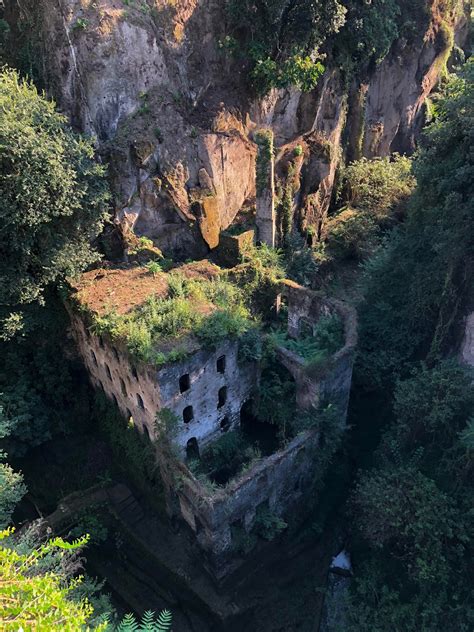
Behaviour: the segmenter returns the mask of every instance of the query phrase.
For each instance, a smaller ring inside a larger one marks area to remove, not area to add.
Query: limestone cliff
[[[411,41],[398,41],[383,62],[361,80],[353,79],[349,85],[329,58],[324,75],[314,91],[306,94],[294,89],[273,91],[264,98],[257,98],[248,91],[242,66],[228,57],[218,45],[225,35],[226,17],[220,0],[32,0],[23,1],[21,11],[35,21],[45,65],[46,83],[75,127],[97,136],[98,144],[110,166],[115,199],[115,220],[123,232],[132,229],[139,235],[148,235],[164,251],[183,258],[203,255],[218,244],[220,231],[228,227],[240,211],[251,206],[255,196],[255,145],[252,132],[261,127],[273,128],[277,150],[276,172],[283,181],[288,175],[288,155],[299,145],[302,157],[293,168],[293,211],[303,227],[312,224],[319,231],[330,202],[336,169],[343,149],[349,157],[386,155],[392,151],[410,151],[423,117],[423,104],[436,83],[453,41],[446,34],[446,16],[440,19],[437,0],[433,2],[432,18],[426,31],[418,33]],[[449,17],[451,33],[464,26],[461,18]]]

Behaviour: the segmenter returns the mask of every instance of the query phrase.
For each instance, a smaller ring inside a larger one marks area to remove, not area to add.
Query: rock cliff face
[[[251,207],[255,196],[255,145],[252,132],[261,127],[273,128],[277,150],[276,172],[284,179],[288,153],[301,144],[304,159],[298,161],[293,209],[302,226],[313,225],[320,231],[329,203],[342,145],[349,157],[386,155],[393,151],[410,151],[422,120],[424,101],[435,85],[451,43],[435,10],[428,30],[409,42],[400,42],[363,83],[353,80],[349,88],[329,58],[326,71],[313,93],[302,93],[297,90],[275,90],[265,98],[256,99],[248,92],[242,67],[228,58],[218,45],[225,34],[224,2],[216,0],[43,0],[38,4],[29,0],[28,4],[39,24],[42,48],[46,56],[47,82],[58,102],[77,128],[97,136],[100,148],[109,163],[115,197],[115,221],[123,232],[133,229],[136,234],[149,236],[166,252],[183,258],[201,256],[218,245],[220,231],[228,227],[242,209]]]

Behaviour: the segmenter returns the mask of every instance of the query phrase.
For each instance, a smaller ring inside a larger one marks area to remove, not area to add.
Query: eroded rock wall
[[[450,41],[435,0],[432,19],[426,32],[418,32],[411,41],[398,41],[384,61],[361,82],[356,78],[348,81],[328,58],[326,71],[313,93],[303,93],[294,89],[272,91],[267,97],[256,99],[249,92],[240,65],[223,52],[219,44],[225,34],[223,3],[216,0],[141,0],[125,3],[121,0],[26,0],[21,6],[35,18],[45,59],[46,81],[62,108],[77,128],[97,136],[98,144],[110,166],[115,202],[115,221],[122,231],[134,230],[136,234],[149,236],[167,253],[183,258],[200,257],[217,246],[220,232],[231,224],[240,209],[255,202],[255,146],[252,133],[261,126],[273,128],[278,156],[285,157],[285,148],[303,144],[305,157],[298,166],[300,186],[293,210],[301,226],[314,225],[320,235],[332,194],[336,170],[341,157],[342,137],[348,156],[376,156],[413,149],[414,139],[423,118],[423,103],[438,79]],[[460,17],[459,29],[466,27]]]

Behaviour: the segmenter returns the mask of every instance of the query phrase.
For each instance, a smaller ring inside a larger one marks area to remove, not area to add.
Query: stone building
[[[93,384],[104,391],[127,419],[132,417],[138,430],[155,442],[157,458],[165,488],[167,508],[170,517],[184,521],[194,534],[208,569],[215,576],[222,579],[240,563],[239,541],[251,535],[260,511],[284,520],[305,506],[317,469],[321,445],[320,431],[315,427],[299,433],[267,457],[258,458],[223,487],[208,486],[188,469],[187,458],[199,458],[200,451],[231,429],[239,427],[242,409],[252,397],[258,397],[260,367],[258,362],[243,362],[238,358],[238,340],[229,338],[209,349],[193,343],[184,359],[169,362],[159,367],[134,361],[122,342],[93,334],[85,310],[70,309],[73,335]],[[343,325],[345,343],[315,371],[309,371],[304,359],[282,346],[277,348],[277,358],[295,380],[297,405],[302,409],[315,408],[329,402],[338,407],[337,425],[342,429],[345,424],[356,338],[356,321],[353,310],[338,301],[331,301],[290,281],[283,281],[274,297],[278,306],[286,301],[288,312],[288,333],[293,339],[309,333],[323,316],[337,313]],[[142,301],[149,287],[136,268],[117,271],[93,271],[81,286],[95,288],[88,298],[90,311],[98,310],[123,292],[127,302],[125,310]],[[162,410],[172,411],[177,426],[167,437],[157,425],[157,414]],[[160,282],[158,278],[153,287],[156,292]]]

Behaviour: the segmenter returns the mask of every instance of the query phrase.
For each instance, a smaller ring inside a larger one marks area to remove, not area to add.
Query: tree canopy
[[[3,321],[2,336],[8,337],[21,327],[21,305],[43,301],[45,288],[67,275],[73,275],[95,260],[98,254],[91,249],[91,243],[101,230],[105,216],[108,193],[104,168],[94,160],[94,150],[92,141],[73,133],[66,124],[66,119],[56,111],[54,104],[41,95],[29,81],[20,79],[15,70],[3,69],[0,74],[0,249],[2,261],[0,276],[0,317]]]

